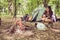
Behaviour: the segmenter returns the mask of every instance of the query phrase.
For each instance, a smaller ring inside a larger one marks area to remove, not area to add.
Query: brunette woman
[[[56,19],[55,15],[54,15],[52,10],[51,7],[52,6],[47,6],[45,9],[45,11],[42,16],[42,21],[44,22],[53,23],[51,22],[56,21]]]

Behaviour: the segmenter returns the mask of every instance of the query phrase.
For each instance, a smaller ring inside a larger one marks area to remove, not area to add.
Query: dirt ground
[[[19,35],[11,34],[4,34],[6,33],[2,34],[1,31],[2,31],[7,29],[13,25],[11,24],[13,24],[11,19],[5,19],[3,20],[2,18],[2,25],[0,26],[0,40],[60,40],[60,32],[57,33],[52,31],[49,29],[45,31],[38,30],[35,28],[32,30],[34,34],[35,35],[23,37],[22,36],[18,34]],[[60,27],[60,22],[57,22],[55,25],[55,27]]]

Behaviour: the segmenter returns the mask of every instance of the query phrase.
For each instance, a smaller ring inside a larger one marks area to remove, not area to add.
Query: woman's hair
[[[45,7],[49,9],[49,14],[51,18],[53,14],[51,7],[52,6],[49,6]],[[47,12],[46,9],[44,13],[46,16]]]

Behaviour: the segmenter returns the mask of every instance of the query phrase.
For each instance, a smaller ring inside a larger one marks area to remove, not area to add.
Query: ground
[[[22,36],[18,34],[19,35],[11,34],[4,34],[6,33],[3,34],[0,32],[0,40],[60,40],[60,33],[55,33],[57,32],[52,31],[49,29],[45,31],[40,31],[42,30],[33,29],[35,30],[32,30],[34,34],[35,35],[23,37]],[[10,27],[11,27],[13,23],[12,24],[12,19],[8,19],[4,18],[6,19],[2,19],[2,25],[0,27],[0,31],[1,31],[5,30]],[[60,26],[60,22],[57,22],[55,26],[58,27],[56,26]]]

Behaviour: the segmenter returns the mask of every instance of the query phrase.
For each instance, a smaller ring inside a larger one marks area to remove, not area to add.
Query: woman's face
[[[49,12],[49,8],[48,7],[45,9],[48,13]]]

